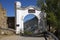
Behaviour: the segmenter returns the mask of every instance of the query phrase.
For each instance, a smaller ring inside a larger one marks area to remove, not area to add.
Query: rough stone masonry
[[[5,30],[8,29],[7,18],[6,14],[6,10],[3,8],[1,4],[0,5],[0,34],[9,34],[13,33],[13,32],[9,30]]]

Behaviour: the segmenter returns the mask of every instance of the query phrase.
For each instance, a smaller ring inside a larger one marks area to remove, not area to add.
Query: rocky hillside
[[[24,23],[24,30],[29,32],[36,33],[39,31],[38,26],[38,20],[35,16],[33,19],[29,20]]]

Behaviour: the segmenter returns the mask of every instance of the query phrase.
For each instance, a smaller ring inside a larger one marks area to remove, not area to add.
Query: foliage
[[[24,31],[24,34],[27,35],[32,35],[32,32],[30,31]]]
[[[43,0],[38,0],[37,2],[37,6],[41,8],[41,10],[46,12],[47,14],[47,21],[48,25],[52,26],[53,27],[60,28],[60,0],[47,0],[43,1],[45,0],[41,1]]]

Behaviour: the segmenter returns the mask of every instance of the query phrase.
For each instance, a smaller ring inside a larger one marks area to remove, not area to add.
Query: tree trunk
[[[50,25],[49,23],[49,27],[48,31],[50,32]]]

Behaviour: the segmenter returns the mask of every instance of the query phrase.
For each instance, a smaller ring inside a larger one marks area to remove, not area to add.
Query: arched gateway
[[[40,20],[42,15],[40,9],[37,7],[31,6],[25,7],[21,7],[21,3],[20,2],[16,2],[15,4],[16,12],[16,34],[24,33],[24,19],[26,15],[31,14],[35,15],[38,19],[38,25],[39,27]],[[40,14],[41,14],[41,15],[40,16]]]

